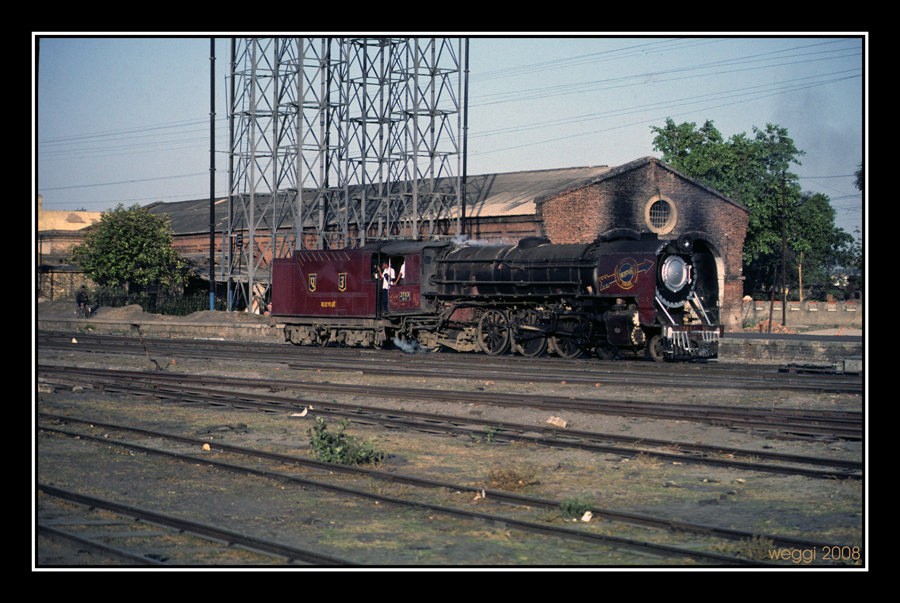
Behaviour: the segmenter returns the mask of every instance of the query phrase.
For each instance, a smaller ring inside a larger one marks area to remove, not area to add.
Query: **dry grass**
[[[516,491],[521,490],[528,486],[540,484],[539,480],[535,476],[535,471],[533,467],[529,466],[523,466],[522,468],[506,467],[502,467],[495,469],[491,469],[488,473],[487,484],[490,488],[507,491]]]

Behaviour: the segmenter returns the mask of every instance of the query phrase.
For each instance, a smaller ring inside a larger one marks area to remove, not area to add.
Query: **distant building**
[[[38,195],[37,218],[38,250],[39,256],[46,257],[64,255],[70,247],[84,239],[84,233],[80,231],[101,220],[101,212],[58,210],[44,210],[42,195]]]
[[[38,195],[37,204],[36,260],[38,296],[47,299],[57,299],[71,297],[86,281],[80,269],[68,262],[71,248],[84,240],[86,228],[100,221],[102,212],[58,210],[44,210],[42,195]]]

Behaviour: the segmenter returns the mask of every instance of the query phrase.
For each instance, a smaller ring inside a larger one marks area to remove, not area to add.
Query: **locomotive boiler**
[[[272,314],[284,327],[286,340],[297,344],[381,346],[390,341],[414,342],[427,349],[449,348],[459,351],[479,351],[493,356],[511,352],[529,356],[551,353],[569,359],[591,353],[605,359],[623,355],[646,355],[656,360],[716,358],[721,333],[715,304],[709,304],[710,276],[700,273],[713,263],[696,260],[691,238],[666,241],[647,236],[599,240],[586,244],[553,244],[542,238],[526,238],[514,245],[453,244],[446,242],[379,242],[356,249],[325,251],[296,251],[292,257],[276,260],[273,265]],[[396,277],[385,285],[384,264]]]

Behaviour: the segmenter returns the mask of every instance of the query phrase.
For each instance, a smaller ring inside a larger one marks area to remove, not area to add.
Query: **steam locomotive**
[[[588,244],[553,244],[542,238],[526,238],[513,245],[484,245],[429,241],[383,241],[348,250],[296,250],[291,257],[274,260],[272,276],[272,318],[284,327],[285,340],[300,345],[330,345],[382,347],[392,342],[411,344],[430,350],[445,348],[496,355],[513,352],[530,357],[550,353],[569,359],[589,354],[605,358],[646,355],[655,360],[715,359],[721,334],[715,301],[714,261],[698,256],[690,236],[668,241],[645,235],[597,240]],[[399,277],[385,284],[382,265]]]

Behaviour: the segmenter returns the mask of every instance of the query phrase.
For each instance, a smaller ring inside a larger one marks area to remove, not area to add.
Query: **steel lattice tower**
[[[225,244],[225,262],[230,291],[234,283],[238,303],[250,304],[254,294],[265,298],[269,283],[269,266],[272,258],[289,255],[294,249],[357,246],[374,239],[454,237],[462,233],[464,173],[464,40],[441,38],[249,38],[232,40],[230,112],[229,224]]]

